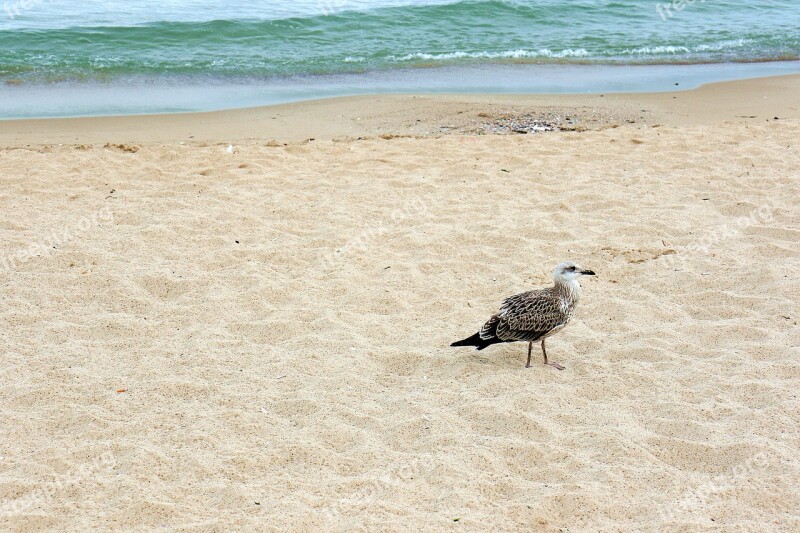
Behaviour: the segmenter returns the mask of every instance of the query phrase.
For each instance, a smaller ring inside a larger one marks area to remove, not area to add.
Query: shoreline
[[[0,85],[0,120],[126,116],[230,111],[346,96],[440,94],[532,94],[551,95],[674,92],[678,90],[698,88],[704,84],[800,74],[800,61],[777,62],[637,65],[633,64],[609,65],[587,64],[509,63],[368,70],[360,73],[314,74],[270,78],[136,77],[81,82],[73,81],[33,84],[9,82]]]
[[[196,113],[4,120],[0,122],[0,146],[7,148],[59,144],[136,143],[240,143],[259,140],[283,143],[388,136],[427,136],[492,133],[488,125],[524,118],[531,122],[548,121],[570,131],[594,130],[627,125],[636,127],[669,126],[774,120],[800,119],[800,74],[785,75],[706,84],[694,89],[670,92],[587,94],[385,94],[338,97],[251,108]]]

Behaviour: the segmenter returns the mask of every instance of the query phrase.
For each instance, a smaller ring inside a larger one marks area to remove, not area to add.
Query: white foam
[[[622,55],[656,55],[701,52],[709,52],[740,48],[749,43],[750,41],[746,39],[736,39],[738,40],[721,41],[716,43],[697,45],[693,47],[679,46],[671,46],[669,45],[663,46],[643,47],[623,50]]]
[[[542,57],[553,58],[576,57],[589,57],[589,52],[584,49],[567,49],[559,51],[554,51],[544,48],[537,50],[522,50],[524,49],[493,52],[488,52],[484,51],[478,52],[454,52],[433,54],[420,52],[399,56],[388,56],[389,61],[404,62],[418,60],[440,60],[478,58],[488,59],[517,58],[537,58]]]

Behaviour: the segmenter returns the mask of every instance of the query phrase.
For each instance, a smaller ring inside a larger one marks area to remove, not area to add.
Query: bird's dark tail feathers
[[[491,339],[482,339],[479,333],[475,333],[475,334],[469,337],[459,341],[454,342],[450,346],[454,347],[465,346],[474,346],[477,350],[481,350],[492,344],[502,342],[495,338]]]
[[[450,345],[451,347],[466,346],[479,346],[481,343],[481,341],[479,333],[475,333],[475,334],[469,337],[459,341],[454,342]]]

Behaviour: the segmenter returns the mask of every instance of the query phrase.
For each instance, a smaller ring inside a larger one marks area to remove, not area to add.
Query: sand
[[[594,129],[623,125],[652,126],[713,125],[722,122],[741,124],[760,124],[777,116],[781,119],[800,119],[800,74],[709,84],[694,90],[657,93],[570,95],[429,95],[372,95],[326,99],[249,109],[203,113],[62,119],[0,121],[0,147],[20,147],[53,144],[80,144],[182,142],[193,144],[205,142],[300,142],[310,140],[345,140],[384,135],[427,136],[474,130],[486,122],[482,115],[493,117],[511,114],[539,113],[546,117],[570,115],[577,126]]]
[[[707,88],[687,93],[640,95],[591,108],[581,97],[430,97],[379,97],[342,100],[342,124],[315,124],[314,109],[335,107],[335,100],[294,105],[309,112],[284,137],[272,129],[252,140],[202,137],[208,116],[194,116],[195,139],[182,138],[192,116],[4,123],[0,129],[0,251],[2,361],[0,372],[0,530],[354,531],[797,531],[800,527],[799,410],[800,356],[800,152],[798,76],[717,86],[710,103]],[[551,267],[568,258],[594,270],[572,325],[548,341],[548,355],[566,366],[564,372],[539,364],[525,370],[526,344],[507,344],[479,352],[447,345],[474,332],[505,296],[549,283]],[[568,113],[588,130],[519,135],[441,134],[440,127],[457,132],[524,110],[541,116]],[[219,135],[234,128],[241,112],[217,115]],[[133,121],[164,124],[156,131],[126,129]],[[46,144],[42,135],[74,137],[76,144]],[[427,117],[426,132],[410,131],[418,114]],[[354,130],[354,109],[370,116]],[[757,87],[774,97],[767,108]],[[315,141],[301,140],[316,127]]]

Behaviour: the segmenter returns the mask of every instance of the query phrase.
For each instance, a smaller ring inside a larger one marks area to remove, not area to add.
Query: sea
[[[676,89],[711,81],[800,72],[800,2],[785,0],[764,1],[678,0],[657,2],[640,0],[243,0],[0,0],[0,118],[177,112],[231,108],[351,94],[391,92],[599,92]]]

